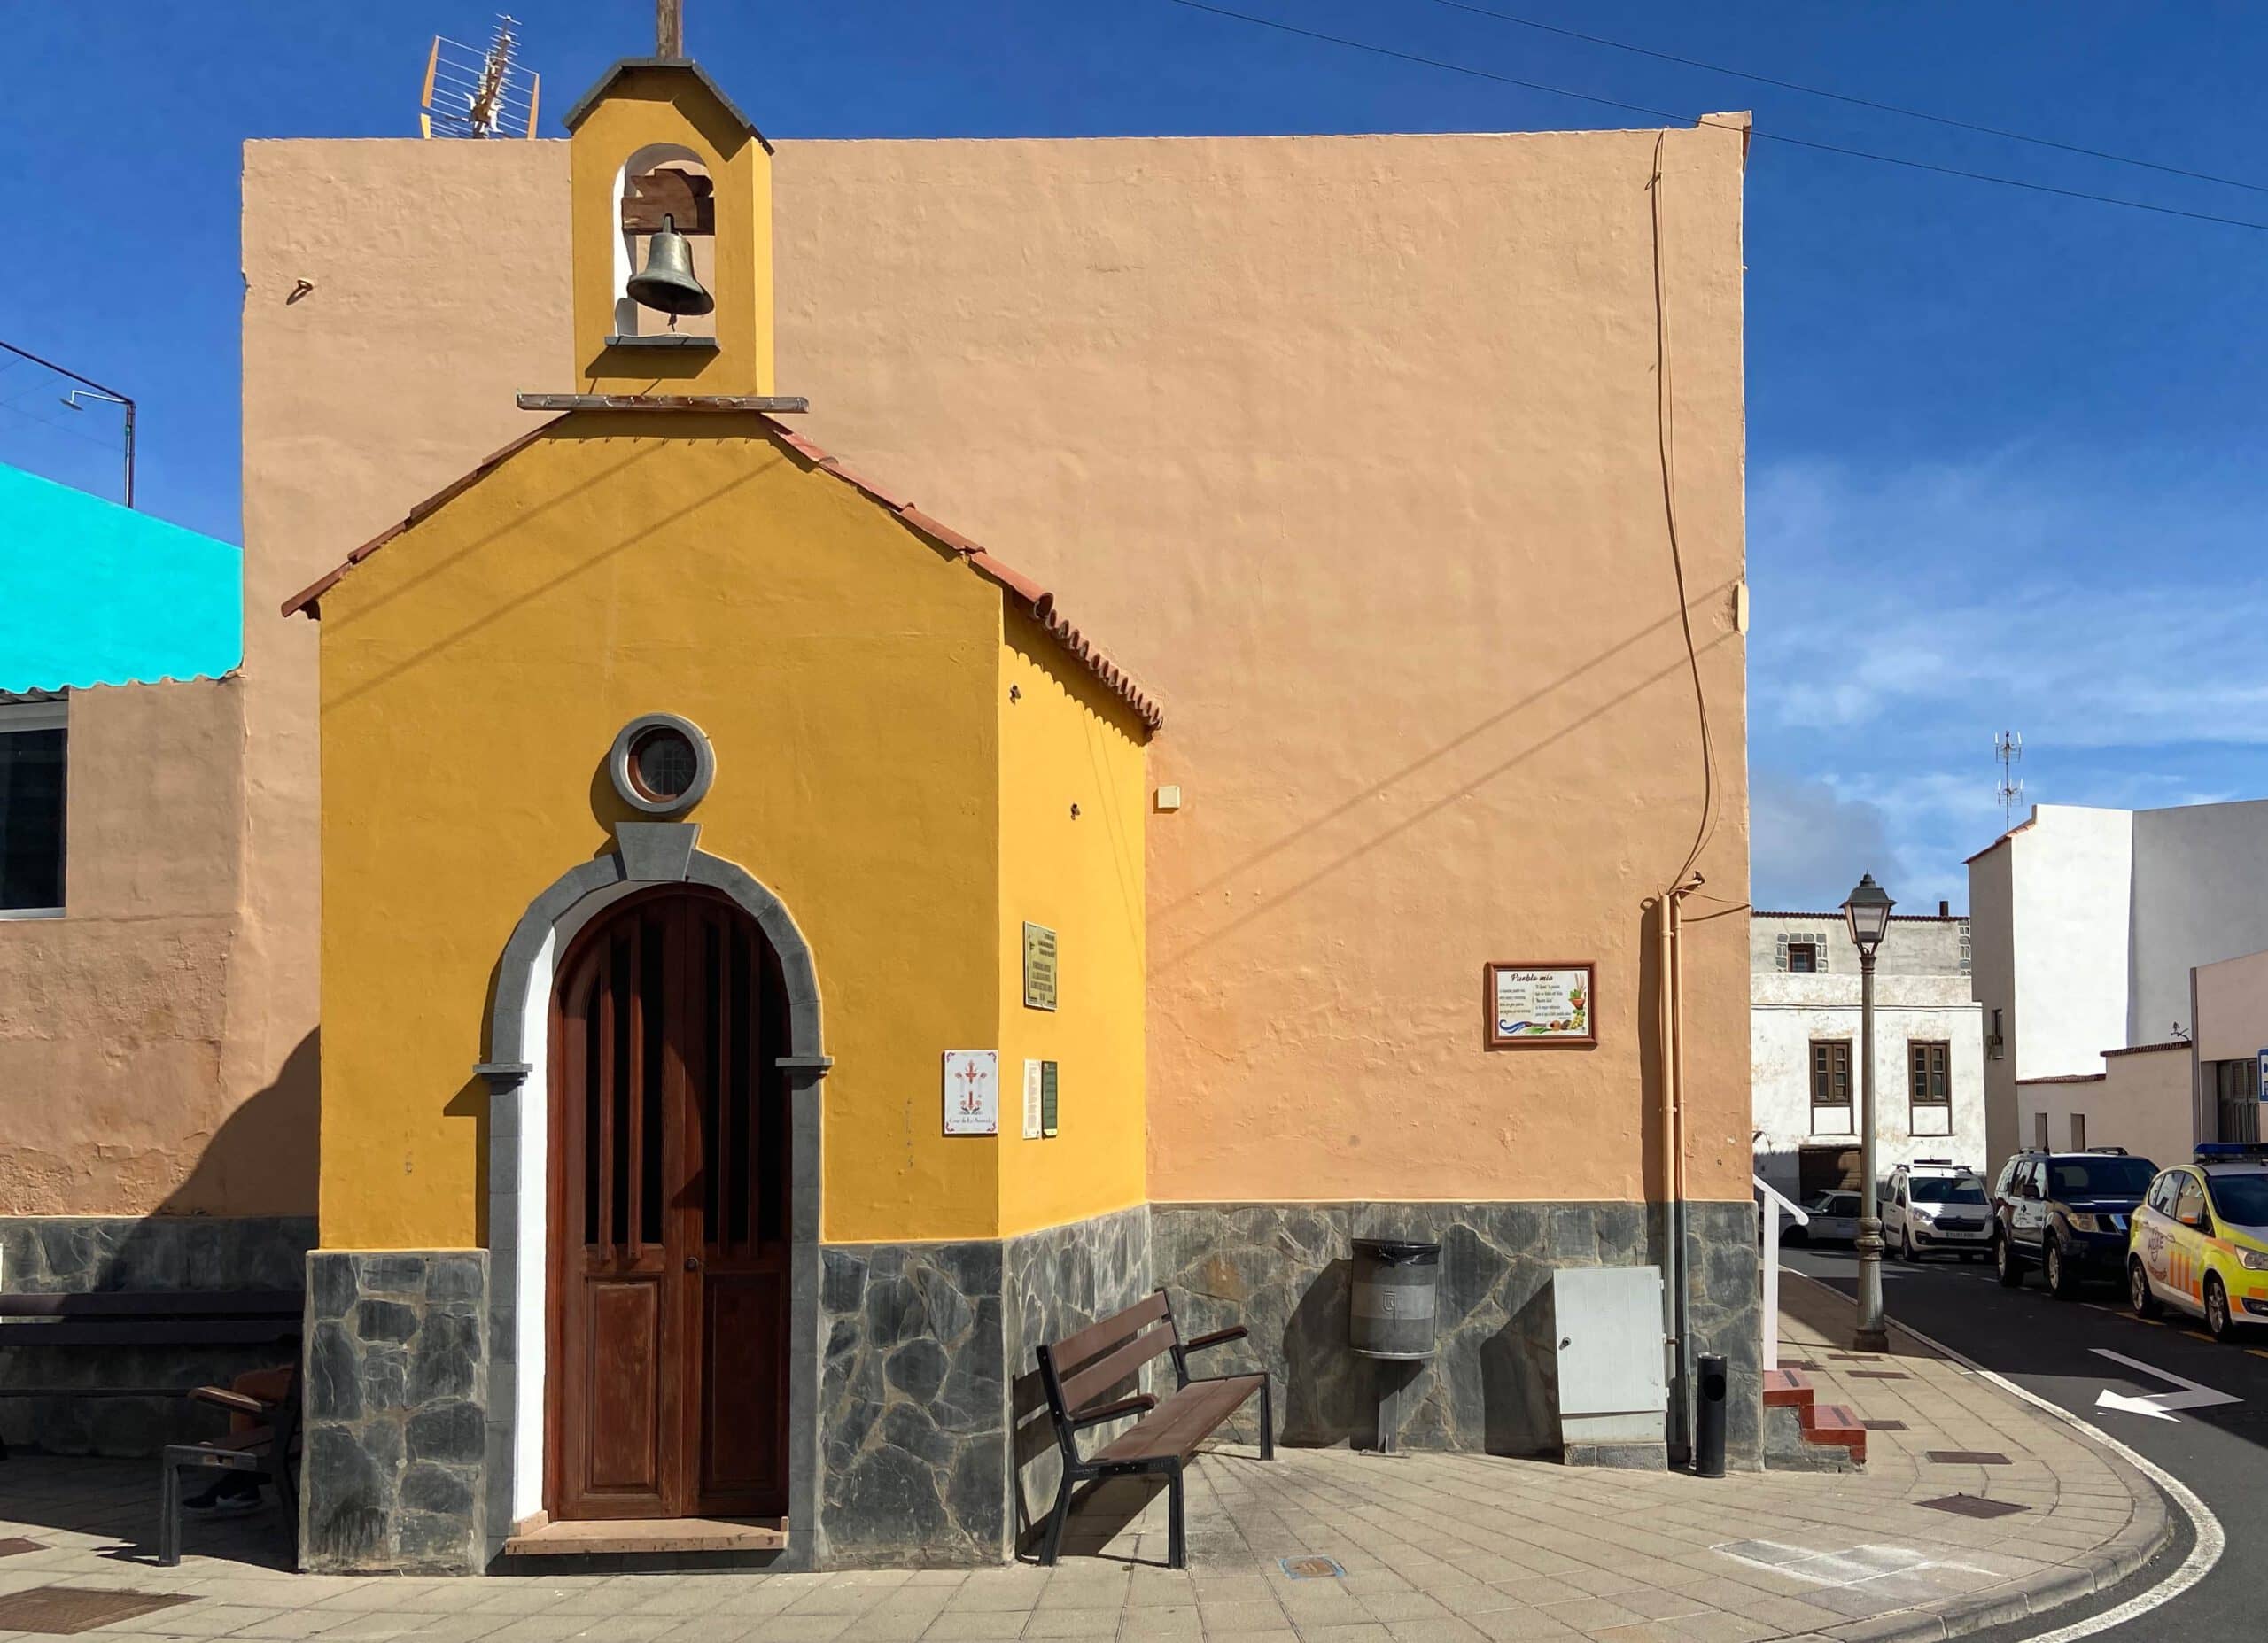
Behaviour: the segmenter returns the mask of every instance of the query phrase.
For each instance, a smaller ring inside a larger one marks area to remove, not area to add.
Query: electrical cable
[[[1721,130],[1745,137],[1930,173],[2192,221],[2268,232],[2268,221],[2240,219],[1943,165],[1779,133],[1705,124],[1696,117],[1508,75],[1467,65],[1311,29],[1199,0],[1168,0],[1169,4],[1309,39],[1412,64],[1619,110],[1700,129]]]
[[[1678,524],[1674,480],[1674,393],[1661,212],[1662,164],[1666,132],[1658,132],[1649,186],[1657,355],[1658,445],[1667,539],[1673,564],[1679,614],[1696,698],[1703,763],[1703,799],[1695,842],[1670,884],[1682,889],[1715,831],[1715,761],[1710,715],[1691,620]]]
[[[1471,0],[1431,0],[1437,5],[1524,27],[1681,66],[1891,114],[2080,156],[2256,192],[2268,193],[2268,185],[2095,149],[1792,81],[1612,39],[1472,4]]]

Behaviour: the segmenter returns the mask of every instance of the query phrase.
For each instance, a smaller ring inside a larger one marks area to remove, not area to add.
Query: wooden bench
[[[1049,1413],[1062,1455],[1062,1476],[1039,1558],[1044,1566],[1056,1563],[1074,1491],[1079,1484],[1115,1476],[1163,1475],[1169,1489],[1169,1566],[1186,1567],[1184,1471],[1196,1448],[1257,1392],[1261,1401],[1261,1459],[1273,1459],[1271,1385],[1267,1372],[1193,1378],[1188,1371],[1188,1354],[1247,1337],[1240,1324],[1183,1341],[1163,1289],[1141,1302],[1060,1341],[1035,1348]],[[1145,1392],[1107,1398],[1159,1355],[1169,1353],[1177,1387],[1162,1397]],[[1138,1414],[1143,1418],[1091,1455],[1081,1455],[1077,1436],[1087,1428]]]
[[[117,1291],[0,1294],[0,1349],[264,1346],[275,1347],[276,1361],[296,1360],[304,1311],[304,1292],[294,1290],[193,1291]],[[0,1385],[0,1398],[180,1398],[194,1390],[179,1384]],[[5,1443],[0,1443],[0,1460],[6,1457]]]

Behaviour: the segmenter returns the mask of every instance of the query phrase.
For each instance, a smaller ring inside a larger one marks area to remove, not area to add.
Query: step
[[[1858,1415],[1845,1405],[1814,1405],[1803,1411],[1801,1417],[1806,1442],[1846,1448],[1854,1461],[1863,1463],[1866,1458],[1868,1431]]]
[[[509,1538],[503,1551],[509,1556],[766,1552],[783,1549],[787,1540],[785,1519],[749,1520],[675,1518],[671,1519],[553,1522]]]
[[[1784,1407],[1806,1409],[1814,1400],[1815,1393],[1812,1382],[1802,1372],[1790,1369],[1774,1369],[1765,1371],[1762,1377],[1764,1403],[1766,1407]]]

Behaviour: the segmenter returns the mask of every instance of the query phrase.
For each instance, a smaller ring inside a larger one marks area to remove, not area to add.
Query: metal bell
[[[626,295],[642,306],[674,315],[700,315],[713,311],[714,299],[694,275],[689,244],[686,237],[675,230],[673,216],[665,215],[664,228],[650,237],[645,267],[627,279]]]

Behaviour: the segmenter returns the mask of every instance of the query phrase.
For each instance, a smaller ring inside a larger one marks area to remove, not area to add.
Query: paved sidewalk
[[[0,1643],[27,1591],[57,1585],[175,1599],[171,1606],[107,1624],[90,1635],[126,1639],[417,1639],[422,1643],[692,1643],[1091,1638],[1379,1643],[1581,1638],[1609,1643],[1751,1643],[1775,1638],[1936,1638],[2037,1609],[2135,1569],[2163,1541],[2166,1520],[2155,1490],[2074,1433],[1906,1339],[1880,1364],[1835,1356],[1831,1292],[1791,1283],[1788,1355],[1816,1362],[1821,1393],[1908,1430],[1872,1432],[1866,1474],[1746,1474],[1714,1482],[1464,1454],[1378,1458],[1343,1451],[1282,1451],[1272,1464],[1228,1445],[1200,1460],[1189,1497],[1192,1569],[1163,1569],[1162,1501],[1125,1486],[1099,1493],[1083,1509],[1061,1567],[790,1576],[733,1573],[504,1577],[451,1581],[330,1578],[284,1573],[274,1515],[190,1528],[194,1554],[175,1570],[149,1564],[150,1466],[25,1457],[0,1463],[0,1538],[21,1535],[39,1548],[0,1556]],[[2022,1507],[1988,1519],[1953,1515],[1918,1503],[1965,1493]],[[1956,1448],[2007,1454],[2008,1466],[1929,1461],[1929,1451]],[[1329,1560],[1344,1572],[1296,1576],[1301,1559]]]

